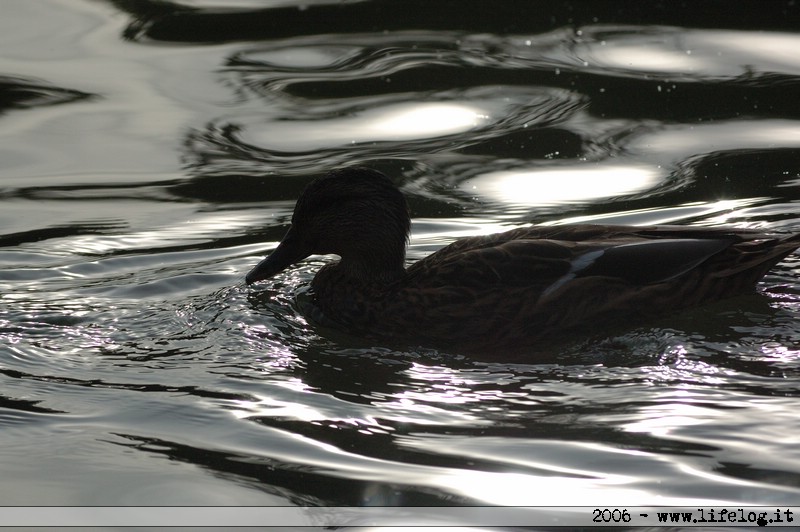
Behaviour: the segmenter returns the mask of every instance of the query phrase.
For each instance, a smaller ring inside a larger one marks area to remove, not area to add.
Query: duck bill
[[[273,252],[254,267],[246,276],[245,280],[248,285],[270,278],[279,273],[291,265],[308,257],[311,253],[306,250],[300,243],[291,228],[284,237],[280,244]]]

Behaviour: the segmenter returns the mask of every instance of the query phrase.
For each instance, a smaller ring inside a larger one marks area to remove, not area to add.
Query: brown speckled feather
[[[605,323],[657,315],[754,290],[756,282],[777,262],[800,245],[800,235],[780,239],[750,232],[672,227],[563,226],[557,227],[518,229],[495,235],[463,239],[410,266],[405,276],[389,285],[373,286],[348,282],[345,276],[337,279],[335,266],[321,270],[313,284],[324,312],[349,327],[367,333],[425,341],[464,350],[479,350],[524,345]],[[625,246],[632,248],[645,243],[645,251],[639,251],[635,270],[628,264],[612,263],[593,274],[589,267],[570,276],[574,262],[584,255],[624,249],[613,261],[625,261]],[[676,240],[699,251],[663,269],[664,255],[677,245]],[[651,279],[640,269],[658,269]]]

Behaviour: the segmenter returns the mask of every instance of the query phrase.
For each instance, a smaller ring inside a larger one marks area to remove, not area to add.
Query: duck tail
[[[730,251],[739,256],[726,267],[720,270],[720,276],[725,277],[742,276],[749,279],[750,284],[754,284],[763,277],[776,265],[800,247],[800,233],[779,237],[762,235],[751,239],[746,239],[731,246]]]

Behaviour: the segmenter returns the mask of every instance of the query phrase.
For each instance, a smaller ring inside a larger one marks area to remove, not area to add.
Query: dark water
[[[375,166],[394,176],[408,197],[414,221],[409,259],[418,259],[461,236],[496,231],[528,223],[601,222],[725,225],[800,232],[800,7],[794,2],[588,2],[386,1],[340,2],[4,0],[0,31],[0,494],[3,504],[70,505],[378,505],[509,504],[521,505],[792,504],[800,497],[800,257],[790,256],[763,281],[758,294],[570,344],[522,361],[487,352],[486,361],[422,347],[400,351],[313,326],[296,310],[295,297],[329,258],[314,258],[262,286],[244,287],[243,276],[282,236],[299,192],[317,174],[346,162]]]

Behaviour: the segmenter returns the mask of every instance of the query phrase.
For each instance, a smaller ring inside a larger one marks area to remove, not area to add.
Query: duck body
[[[754,291],[756,283],[774,265],[800,246],[800,235],[771,235],[749,230],[662,226],[561,225],[519,228],[496,234],[461,239],[404,269],[404,255],[409,223],[405,200],[387,177],[371,169],[355,168],[334,172],[310,184],[297,203],[291,228],[277,249],[247,275],[248,284],[265,279],[311,254],[339,254],[342,260],[322,267],[312,281],[314,301],[326,321],[361,335],[433,345],[462,352],[520,348],[551,339],[563,339],[604,325],[655,316]]]

